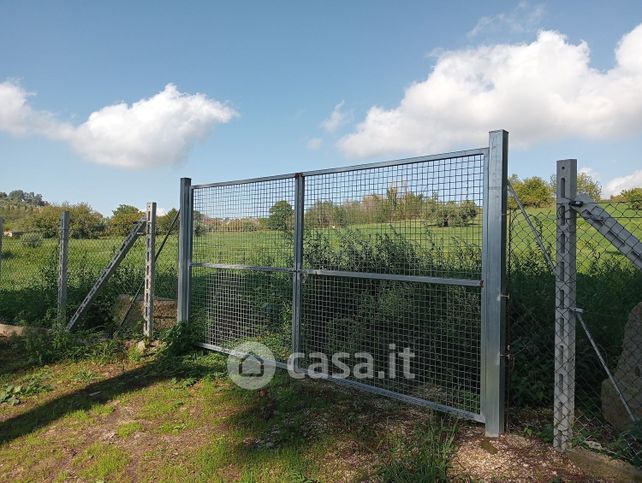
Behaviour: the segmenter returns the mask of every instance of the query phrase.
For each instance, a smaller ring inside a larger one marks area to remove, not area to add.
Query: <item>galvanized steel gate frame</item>
[[[506,227],[508,132],[499,130],[489,133],[489,146],[484,148],[353,166],[227,182],[193,185],[190,178],[182,178],[180,184],[180,214],[177,320],[183,323],[189,322],[192,267],[238,270],[261,270],[271,272],[291,272],[293,279],[292,308],[292,352],[299,352],[300,336],[302,278],[308,275],[351,277],[477,287],[481,288],[480,335],[480,412],[471,412],[351,380],[329,377],[330,380],[411,403],[432,408],[484,423],[487,436],[496,436],[504,432],[505,365]],[[483,170],[482,252],[481,275],[480,280],[397,274],[380,274],[313,269],[304,269],[303,262],[304,212],[305,179],[312,176],[389,167],[476,155],[484,157]],[[294,232],[294,266],[290,268],[192,262],[194,226],[194,194],[195,190],[293,178],[295,183]],[[234,350],[202,342],[199,346],[229,354]],[[279,361],[265,361],[284,369],[286,365]]]

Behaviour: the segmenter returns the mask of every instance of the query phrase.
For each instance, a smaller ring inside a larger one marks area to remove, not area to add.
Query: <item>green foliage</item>
[[[577,173],[576,184],[576,189],[577,193],[583,193],[588,194],[591,199],[595,201],[600,201],[602,196],[602,185],[587,172],[581,171]],[[549,185],[553,197],[554,197],[557,189],[557,182],[556,175],[551,175]]]
[[[422,219],[439,227],[454,226],[466,226],[473,222],[478,213],[478,208],[472,200],[440,202],[436,194],[427,198],[422,195],[410,192],[400,195],[396,188],[392,187],[387,190],[385,198],[375,194],[364,196],[361,201],[352,201],[341,204],[337,204],[330,201],[318,201],[305,212],[306,224],[316,228],[340,228],[355,224],[380,223],[388,223],[396,221]]]
[[[591,199],[595,201],[600,201],[602,193],[602,187],[600,183],[592,178],[588,173],[581,171],[577,173],[577,193],[584,193],[588,194]]]
[[[638,187],[627,190],[622,191],[618,198],[625,202],[629,203],[631,207],[636,210],[642,210],[642,187]]]
[[[204,327],[202,323],[196,320],[193,320],[189,322],[177,323],[162,335],[161,339],[164,343],[164,347],[162,351],[163,356],[168,356],[173,357],[183,355],[193,351],[194,347],[197,342],[201,342],[204,332]]]
[[[177,209],[173,208],[164,215],[157,217],[157,233],[164,235],[169,231],[173,221],[178,213]],[[179,221],[178,218],[171,229],[171,233],[178,233],[179,227]]]
[[[115,339],[109,339],[98,333],[86,332],[70,332],[59,326],[48,331],[40,329],[28,329],[24,341],[24,352],[33,364],[42,365],[68,359],[71,360],[90,359],[103,363],[122,357],[124,353],[124,347],[122,341]]]
[[[119,236],[125,236],[129,234],[133,228],[134,224],[140,220],[143,216],[143,213],[136,207],[129,205],[121,204],[115,209],[109,222],[109,230],[111,234]]]
[[[518,176],[514,174],[510,178],[510,182],[512,186],[522,203],[526,207],[535,207],[539,208],[549,206],[554,202],[554,187],[543,179],[536,176],[520,180]]]
[[[455,448],[455,440],[458,430],[458,425],[454,420],[444,417],[438,417],[436,422],[425,424],[414,430],[415,438],[410,438],[406,435],[398,437],[393,448],[392,461],[384,465],[379,469],[378,476],[383,482],[444,482],[449,481],[447,473],[451,456]]]
[[[291,205],[286,200],[282,200],[275,203],[269,210],[270,214],[268,221],[268,227],[273,230],[285,232],[289,232],[293,229],[294,219],[294,211]]]
[[[33,212],[29,219],[25,220],[24,225],[29,229],[37,231],[47,238],[55,238],[59,235],[61,213],[66,210],[70,212],[70,236],[73,238],[96,238],[104,232],[105,227],[102,215],[94,210],[86,203],[81,203],[74,205],[47,205]]]
[[[4,403],[13,406],[21,403],[24,398],[51,390],[51,386],[43,384],[42,379],[36,376],[32,376],[20,384],[6,384],[0,391],[0,404]]]
[[[86,203],[80,203],[75,205],[63,206],[63,209],[67,209],[70,213],[70,237],[80,239],[96,238],[104,233],[106,227],[105,222],[101,214],[95,211]]]
[[[463,201],[465,202],[459,203],[452,201],[445,203],[436,203],[430,214],[430,218],[436,225],[441,227],[458,226],[466,226],[477,217],[477,208],[474,202],[467,200]]]
[[[33,232],[24,234],[21,238],[21,242],[24,247],[31,248],[36,248],[41,246],[43,242],[43,238],[41,234]]]

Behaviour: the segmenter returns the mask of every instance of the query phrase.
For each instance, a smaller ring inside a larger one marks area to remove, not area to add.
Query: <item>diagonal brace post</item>
[[[601,207],[586,194],[582,193],[576,196],[569,204],[574,210],[609,241],[615,248],[632,262],[638,269],[642,270],[642,242],[615,219],[603,208]]]
[[[136,223],[134,227],[125,239],[120,247],[98,278],[94,285],[89,291],[85,298],[69,321],[66,327],[68,331],[72,329],[89,305],[92,303],[98,292],[116,270],[139,236],[146,223],[146,219],[144,217]]]

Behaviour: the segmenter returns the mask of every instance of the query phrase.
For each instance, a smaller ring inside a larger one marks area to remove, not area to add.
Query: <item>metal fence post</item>
[[[191,261],[192,231],[192,201],[191,178],[181,178],[180,183],[180,217],[179,221],[178,278],[177,305],[177,322],[187,322],[189,318],[190,278],[191,271],[190,267]]]
[[[144,322],[143,333],[145,337],[151,338],[153,334],[154,302],[155,255],[156,219],[156,202],[148,202],[146,208],[146,214],[145,269],[144,292]]]
[[[305,205],[304,201],[305,185],[305,177],[301,174],[297,174],[295,180],[295,208],[294,231],[294,253],[293,296],[292,344],[292,351],[295,353],[300,351],[300,328],[301,308],[302,286],[303,250],[304,214]],[[298,358],[294,360],[298,363]]]
[[[570,449],[574,417],[575,363],[575,332],[576,318],[575,314],[576,294],[576,213],[569,204],[576,199],[577,160],[573,159],[557,161],[556,220],[556,240],[557,260],[556,264],[555,351],[554,414],[554,447],[559,450]]]
[[[67,273],[68,260],[68,246],[70,222],[70,212],[66,210],[61,213],[60,218],[59,241],[58,266],[58,283],[57,306],[57,317],[58,323],[62,325],[66,322],[67,287],[68,271]]]
[[[481,406],[485,421],[485,431],[487,436],[495,437],[504,432],[505,426],[504,404],[505,394],[505,361],[506,275],[506,226],[507,190],[508,132],[501,130],[489,132],[489,153],[485,168],[485,191],[487,195],[484,201],[483,212],[484,221],[483,228],[482,277],[483,282],[482,293],[481,346]]]

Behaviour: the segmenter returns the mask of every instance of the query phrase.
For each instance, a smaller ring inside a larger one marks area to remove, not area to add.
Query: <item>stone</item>
[[[630,313],[625,328],[622,349],[616,368],[613,375],[630,409],[638,419],[642,419],[642,301]],[[608,377],[602,383],[601,393],[602,411],[604,418],[616,428],[621,431],[625,431],[631,428],[632,422],[621,400]]]
[[[157,297],[154,302],[154,329],[164,329],[169,328],[175,325],[177,313],[176,308],[176,301],[173,299]],[[117,298],[112,308],[112,314],[115,321],[121,321],[126,313],[131,301],[131,296],[127,294],[120,294]],[[127,318],[127,323],[131,327],[133,323],[143,321],[143,303],[142,296],[138,297]]]

